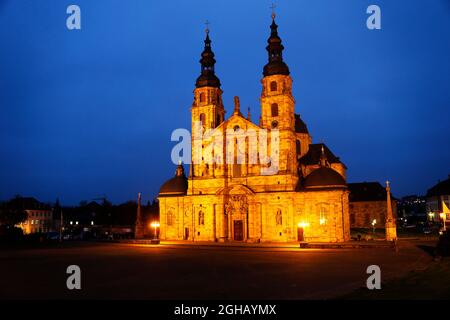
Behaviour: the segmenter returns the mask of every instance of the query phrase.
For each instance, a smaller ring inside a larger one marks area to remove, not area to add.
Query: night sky
[[[190,109],[195,80],[201,71],[198,61],[203,47],[205,20],[210,20],[212,45],[216,56],[216,72],[221,81],[228,118],[233,108],[233,96],[239,95],[243,112],[250,106],[253,120],[259,118],[262,69],[267,59],[265,48],[271,21],[270,1],[251,1],[49,0],[0,0],[0,201],[16,195],[33,196],[42,201],[54,201],[58,197],[63,204],[73,204],[105,195],[115,203],[133,199],[142,191],[144,201],[155,198],[161,184],[174,174],[175,166],[171,163],[170,152],[175,143],[170,141],[171,132],[177,128],[190,128]],[[450,0],[369,0],[291,0],[279,0],[277,4],[277,23],[285,47],[284,56],[294,81],[293,93],[296,99],[296,110],[306,122],[315,143],[323,141],[348,166],[348,182],[391,180],[394,195],[423,194],[440,179],[445,179],[450,172]],[[380,5],[382,13],[382,29],[370,31],[366,26],[366,8],[371,4]],[[81,7],[82,30],[69,31],[66,26],[66,9],[72,3]]]

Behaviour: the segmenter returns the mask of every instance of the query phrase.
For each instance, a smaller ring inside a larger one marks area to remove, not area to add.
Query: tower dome
[[[215,74],[215,62],[216,64],[215,56],[212,50],[211,45],[211,41],[209,35],[209,31],[210,30],[206,29],[206,38],[204,42],[205,44],[203,52],[202,52],[200,61],[201,65],[201,72],[200,76],[196,79],[196,86],[197,88],[209,86],[210,87],[220,88],[220,82],[219,78]]]
[[[282,45],[282,41],[278,34],[278,26],[275,22],[275,17],[273,14],[272,19],[271,30],[271,34],[268,40],[267,39],[268,45],[266,49],[268,52],[268,63],[264,66],[263,73],[264,76],[279,75],[289,75],[290,73],[289,69],[287,65],[283,60],[282,54],[285,47]]]
[[[186,177],[184,173],[184,169],[182,164],[178,164],[176,172],[175,177],[168,180],[162,185],[159,192],[159,196],[162,197],[175,196],[186,195],[188,187],[188,182]]]

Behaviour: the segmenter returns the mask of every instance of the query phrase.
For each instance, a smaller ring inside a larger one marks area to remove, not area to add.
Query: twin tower
[[[264,77],[262,81],[263,87],[261,98],[262,109],[260,127],[269,129],[275,126],[281,129],[294,129],[295,122],[294,113],[294,99],[292,95],[292,80],[290,76],[289,68],[283,60],[283,47],[281,39],[278,34],[278,27],[273,18],[271,27],[271,32],[266,49],[268,53],[268,62],[264,67],[263,73]],[[201,121],[206,128],[217,128],[224,120],[225,111],[222,100],[222,91],[220,87],[221,83],[215,72],[215,65],[216,61],[211,46],[211,41],[209,35],[209,31],[207,28],[204,50],[201,55],[201,73],[196,82],[194,102],[192,108],[192,121]]]
[[[281,39],[278,34],[278,28],[273,15],[270,27],[271,31],[266,49],[268,54],[268,61],[263,70],[261,101],[261,117],[258,125],[254,124],[256,130],[265,129],[269,131],[277,129],[279,133],[279,166],[277,173],[283,174],[298,175],[298,166],[297,159],[307,152],[311,139],[304,124],[299,115],[295,115],[295,102],[292,92],[292,81],[289,68],[283,60],[283,47]],[[235,122],[239,122],[239,119],[228,119],[225,124],[225,111],[222,99],[221,83],[215,72],[215,56],[212,49],[208,29],[207,29],[204,49],[201,55],[201,74],[197,79],[194,94],[194,99],[191,110],[192,114],[192,126],[193,130],[196,123],[201,123],[204,129],[214,129],[222,126],[237,127]],[[193,164],[191,168],[191,177],[224,176],[224,175],[239,176],[243,174],[249,175],[258,173],[258,166],[235,166],[226,173],[223,167],[217,166],[215,171],[211,173],[212,167],[207,164]],[[239,109],[239,100],[235,97],[235,108],[231,117],[239,117],[245,119]],[[241,129],[249,129],[253,126],[246,123]],[[246,119],[250,122],[250,114]]]

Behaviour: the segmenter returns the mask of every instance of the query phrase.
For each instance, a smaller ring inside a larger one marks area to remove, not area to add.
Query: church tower
[[[192,130],[192,154],[197,162],[191,165],[190,176],[197,177],[210,176],[212,168],[207,164],[203,163],[204,159],[202,155],[202,150],[204,146],[202,140],[202,136],[196,135],[196,125],[201,124],[202,135],[208,130],[213,129],[220,125],[224,120],[225,114],[222,98],[222,91],[220,87],[220,81],[215,72],[215,56],[211,47],[211,41],[209,35],[209,30],[207,27],[206,32],[206,38],[204,42],[204,49],[201,55],[200,63],[201,65],[201,73],[196,82],[196,87],[194,91],[194,99],[191,110]],[[199,150],[197,146],[202,147]]]
[[[206,36],[204,50],[201,55],[200,64],[201,62],[201,73],[196,82],[196,88],[194,91],[194,100],[191,111],[192,113],[192,128],[194,128],[195,120],[201,122],[204,129],[212,129],[217,127],[224,119],[224,113],[225,113],[222,100],[222,91],[220,88],[220,80],[215,74],[215,65],[216,61],[211,46],[211,41],[209,37],[209,29],[206,29]]]
[[[260,126],[265,129],[269,130],[278,129],[280,136],[280,151],[279,153],[280,173],[296,174],[296,154],[292,151],[296,149],[295,126],[295,118],[294,113],[295,105],[295,101],[292,95],[292,82],[289,69],[287,65],[283,60],[283,53],[284,47],[278,33],[278,26],[275,22],[275,15],[273,12],[272,17],[271,32],[266,49],[268,53],[268,63],[264,66],[262,83],[261,104],[261,113]]]

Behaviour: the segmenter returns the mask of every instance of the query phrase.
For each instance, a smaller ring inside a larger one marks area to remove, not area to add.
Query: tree
[[[28,216],[25,210],[12,208],[8,206],[3,206],[5,207],[0,208],[0,225],[4,225],[12,227],[16,225],[25,221],[28,217]]]

